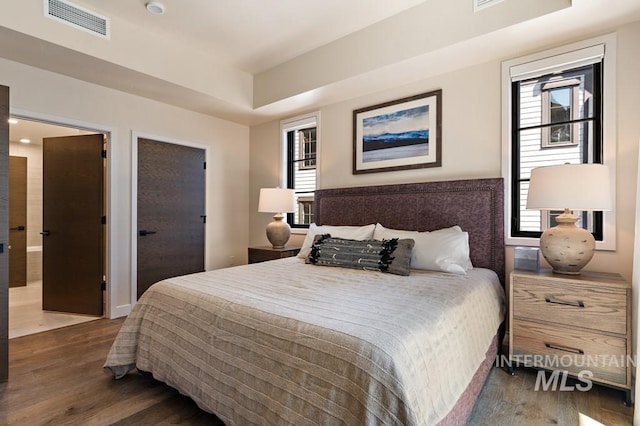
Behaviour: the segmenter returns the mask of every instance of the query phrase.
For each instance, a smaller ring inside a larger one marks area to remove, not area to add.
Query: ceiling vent
[[[110,39],[110,23],[109,19],[85,8],[75,5],[68,1],[64,0],[44,0],[44,8],[45,16],[58,21],[106,39]]]
[[[474,4],[474,12],[481,10],[499,3],[503,1],[504,0],[473,0]]]

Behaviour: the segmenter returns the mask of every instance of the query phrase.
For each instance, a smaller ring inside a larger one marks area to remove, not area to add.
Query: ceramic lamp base
[[[595,251],[595,241],[593,235],[588,231],[575,225],[579,217],[565,211],[565,213],[557,217],[558,226],[545,230],[540,239],[540,250],[546,260],[553,268],[553,272],[561,274],[578,275],[580,271],[591,259]]]
[[[284,248],[290,237],[291,229],[288,223],[283,221],[283,216],[280,214],[276,214],[273,221],[269,223],[266,229],[266,234],[268,239],[272,245],[273,249]]]

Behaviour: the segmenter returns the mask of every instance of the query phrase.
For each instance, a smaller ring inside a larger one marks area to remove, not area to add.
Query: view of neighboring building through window
[[[316,155],[318,142],[317,137],[317,121],[315,116],[288,122],[282,124],[283,141],[286,157],[286,187],[294,189],[297,208],[295,212],[287,214],[287,221],[292,228],[305,228],[314,222],[314,195],[316,188]]]
[[[599,57],[590,64],[573,67],[556,68],[552,72],[512,79],[511,85],[512,107],[511,128],[512,132],[511,211],[511,237],[539,237],[543,230],[556,225],[554,218],[563,212],[526,210],[527,195],[531,170],[536,167],[572,163],[602,163],[602,139],[602,63]],[[602,238],[602,212],[573,212],[583,218],[578,224],[594,233],[597,240]]]
[[[300,168],[302,170],[316,169],[316,127],[298,130],[298,138],[300,157],[301,161]]]

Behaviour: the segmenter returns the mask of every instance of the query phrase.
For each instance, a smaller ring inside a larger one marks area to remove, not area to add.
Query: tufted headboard
[[[315,222],[319,225],[352,225],[356,226],[379,223],[388,228],[408,230],[427,231],[458,225],[469,233],[470,253],[471,260],[474,266],[495,270],[504,286],[505,280],[504,219],[504,187],[502,178],[463,180],[405,184],[316,190],[315,196]]]

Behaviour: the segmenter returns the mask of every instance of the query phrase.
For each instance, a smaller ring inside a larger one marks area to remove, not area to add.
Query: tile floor
[[[9,289],[9,339],[22,336],[94,320],[100,318],[86,315],[76,315],[46,311],[42,310],[42,281],[34,281],[23,287],[15,287]]]

